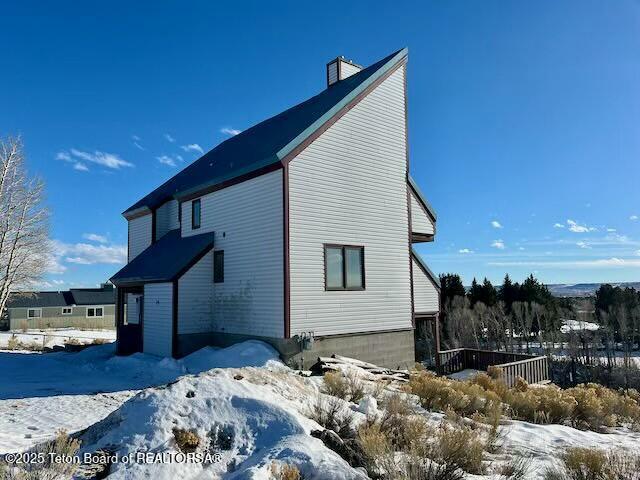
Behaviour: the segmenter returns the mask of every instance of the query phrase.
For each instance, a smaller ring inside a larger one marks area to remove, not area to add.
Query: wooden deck
[[[499,367],[502,371],[503,381],[510,387],[514,387],[517,377],[521,377],[529,383],[548,383],[550,379],[547,357],[516,353],[459,348],[439,352],[439,373],[445,375],[455,373],[466,369],[487,370],[489,366]]]

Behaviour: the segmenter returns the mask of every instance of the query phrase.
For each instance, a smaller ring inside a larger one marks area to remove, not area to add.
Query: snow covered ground
[[[321,428],[309,418],[320,397],[321,377],[305,377],[283,365],[272,348],[260,342],[250,341],[224,349],[204,348],[180,360],[164,359],[142,354],[114,357],[114,345],[92,346],[78,353],[27,354],[12,352],[0,352],[0,368],[5,374],[0,386],[0,453],[24,450],[54,435],[61,427],[72,433],[83,430],[81,452],[93,452],[100,448],[115,450],[120,458],[144,452],[156,453],[177,452],[172,429],[193,429],[204,444],[200,450],[212,447],[218,454],[212,463],[117,463],[112,466],[110,479],[153,478],[157,480],[184,478],[268,479],[272,462],[282,462],[297,465],[305,479],[353,479],[366,478],[362,471],[353,468],[309,432]],[[621,447],[634,450],[640,441],[640,433],[617,428],[608,433],[585,432],[561,425],[535,425],[520,421],[504,420],[502,451],[493,457],[498,463],[514,456],[526,456],[534,459],[528,479],[540,478],[542,470],[555,462],[564,448],[573,446]],[[344,408],[351,408],[357,422],[378,411],[375,402],[358,405],[344,403]],[[443,414],[421,411],[434,426],[442,420]],[[371,375],[354,365],[348,369],[365,379]],[[502,478],[489,471],[486,477],[471,476],[467,478]]]
[[[43,330],[31,329],[24,332],[21,330],[4,332],[0,332],[0,349],[6,349],[9,341],[13,336],[22,343],[29,345],[34,343],[41,347],[52,347],[57,345],[62,346],[68,341],[72,339],[82,344],[91,344],[94,340],[99,339],[107,343],[116,341],[116,330],[81,330],[68,328],[70,329],[49,329]]]
[[[212,348],[205,348],[181,360],[165,359],[143,354],[136,354],[126,357],[115,357],[115,344],[96,345],[77,353],[67,353],[27,354],[19,352],[0,352],[0,369],[3,373],[3,380],[0,384],[0,453],[24,450],[42,441],[53,437],[60,428],[71,433],[87,427],[100,420],[142,389],[175,381],[179,376],[189,373],[197,373],[217,366],[226,367],[263,364],[272,357],[272,353],[256,352],[256,348],[250,345],[234,353],[233,349],[226,349],[224,355]]]

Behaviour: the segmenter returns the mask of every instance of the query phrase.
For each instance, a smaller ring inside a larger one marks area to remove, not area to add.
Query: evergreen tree
[[[466,292],[461,279],[459,275],[449,273],[440,275],[440,282],[441,286],[440,290],[441,304],[444,306],[456,296],[465,297]]]

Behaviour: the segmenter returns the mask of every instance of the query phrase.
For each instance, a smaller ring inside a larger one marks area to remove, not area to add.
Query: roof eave
[[[421,204],[422,204],[434,223],[437,221],[437,215],[434,209],[430,203],[426,198],[418,186],[414,179],[410,176],[408,176],[408,182],[410,186],[416,195]]]
[[[135,209],[128,209],[122,213],[123,217],[128,220],[132,220],[139,217],[147,215],[152,213],[152,210],[147,206],[143,206]]]
[[[383,66],[353,90],[340,101],[285,146],[276,153],[280,160],[284,159],[326,123],[348,105],[381,77],[385,75],[388,71],[399,63],[405,60],[408,55],[408,47],[401,50]]]

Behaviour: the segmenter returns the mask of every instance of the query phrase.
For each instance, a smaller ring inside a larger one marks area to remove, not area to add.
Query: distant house
[[[65,291],[22,292],[10,294],[7,304],[7,313],[8,327],[12,330],[27,328],[31,329],[75,327],[100,328],[115,328],[115,290],[112,284],[105,284],[100,288],[82,288]]]
[[[128,221],[128,264],[111,279],[117,287],[118,352],[124,354],[140,351],[163,356],[182,356],[205,345],[225,345],[251,338],[261,339],[275,346],[290,364],[307,367],[322,355],[341,354],[389,366],[407,365],[414,362],[414,329],[417,322],[434,319],[439,311],[439,282],[413,248],[413,243],[434,241],[436,215],[409,174],[406,81],[407,49],[403,49],[366,68],[340,57],[329,62],[324,73],[328,86],[319,94],[224,141],[122,213]]]

